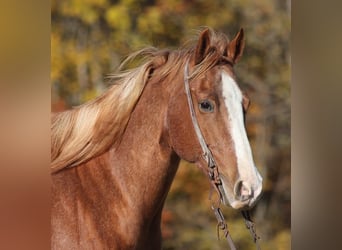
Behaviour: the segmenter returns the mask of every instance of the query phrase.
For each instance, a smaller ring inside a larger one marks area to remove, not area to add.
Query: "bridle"
[[[211,197],[212,193],[212,189],[211,189],[210,193],[209,198],[212,202],[211,208],[214,212],[216,218],[218,222],[217,228],[218,238],[219,236],[219,230],[222,230],[231,250],[237,250],[230,235],[227,224],[225,221],[223,214],[220,208],[220,204],[221,204],[223,200],[222,187],[222,182],[220,178],[218,168],[216,164],[213,156],[206,142],[200,129],[198,121],[196,116],[192,99],[190,91],[189,82],[189,60],[185,63],[184,74],[184,83],[185,91],[190,112],[191,119],[198,140],[202,150],[202,156],[208,165],[208,174],[209,180],[211,184],[211,188],[215,189],[218,194],[219,199],[216,203],[212,201]],[[242,213],[247,229],[249,229],[251,235],[258,250],[260,250],[260,247],[258,243],[259,238],[256,233],[253,221],[251,220],[250,215],[248,210],[243,210]]]

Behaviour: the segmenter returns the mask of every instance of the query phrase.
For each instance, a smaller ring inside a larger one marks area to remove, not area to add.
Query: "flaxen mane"
[[[169,50],[163,50],[159,51],[153,48],[144,49],[131,55],[128,59],[138,56],[143,56],[146,62],[136,68],[113,75],[109,76],[110,80],[114,83],[105,93],[94,100],[86,103],[73,109],[57,114],[52,119],[51,136],[51,171],[54,173],[66,167],[71,167],[79,165],[104,152],[119,141],[126,127],[131,114],[146,84],[151,77],[155,77],[153,74],[153,70],[160,67],[158,78],[163,79],[175,68],[181,68],[194,52],[195,48],[193,44],[187,48],[173,51]],[[204,60],[194,68],[190,78],[196,77],[209,69],[219,61],[225,58],[227,52],[225,51],[228,41],[227,37],[222,34],[217,34],[210,30],[210,37],[211,49]]]

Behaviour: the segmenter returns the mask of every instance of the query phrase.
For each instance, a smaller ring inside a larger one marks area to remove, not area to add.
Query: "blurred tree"
[[[264,178],[264,196],[253,211],[257,225],[257,229],[262,238],[262,245],[267,249],[290,249],[290,83],[290,0],[261,0],[257,1],[245,0],[139,0],[51,0],[51,61],[52,103],[53,111],[83,103],[105,91],[107,84],[104,80],[105,75],[115,70],[124,57],[136,50],[149,45],[161,48],[168,47],[176,47],[194,37],[198,29],[206,25],[232,36],[243,26],[246,34],[246,47],[244,55],[240,63],[236,65],[237,76],[242,89],[250,96],[252,103],[247,116],[247,128],[254,154],[255,160]],[[163,225],[165,232],[164,249],[226,249],[225,242],[217,243],[215,239],[215,219],[211,213],[208,200],[209,183],[199,170],[190,164],[182,163],[175,179],[166,205],[167,215]],[[254,249],[243,222],[237,212],[230,209],[224,209],[233,237],[240,248],[247,249]]]

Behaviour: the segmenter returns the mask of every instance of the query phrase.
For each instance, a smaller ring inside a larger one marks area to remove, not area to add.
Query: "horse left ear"
[[[196,48],[195,55],[195,63],[196,65],[200,63],[204,59],[208,52],[210,45],[210,30],[207,28],[201,32]]]
[[[244,32],[242,28],[240,30],[234,38],[227,46],[227,57],[231,59],[234,64],[239,60],[243,53],[244,48],[245,44],[244,37]]]

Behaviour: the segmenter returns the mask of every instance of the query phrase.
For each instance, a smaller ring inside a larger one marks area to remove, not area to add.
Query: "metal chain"
[[[219,240],[220,238],[220,230],[222,230],[223,234],[226,239],[231,250],[236,250],[236,248],[229,232],[227,223],[226,222],[220,207],[222,200],[222,195],[219,189],[218,190],[218,185],[222,185],[221,180],[220,180],[218,171],[217,166],[216,166],[208,168],[208,174],[211,185],[209,196],[209,199],[212,203],[211,207],[213,211],[218,223],[217,226],[217,236]],[[218,195],[218,199],[215,203],[212,199],[212,191],[214,188],[215,190]]]
[[[259,243],[260,238],[257,234],[255,229],[255,225],[250,216],[250,214],[248,210],[243,210],[245,211],[241,211],[243,218],[245,219],[245,223],[247,228],[250,232],[250,233],[253,238],[255,245],[256,243],[257,250],[261,250]]]
[[[229,232],[227,224],[225,221],[224,217],[220,208],[218,207],[215,208],[213,205],[212,208],[216,217],[218,221],[217,230],[218,240],[219,238],[219,230],[222,230],[224,233],[224,237],[226,238],[231,250],[236,250],[236,248],[230,235]]]

